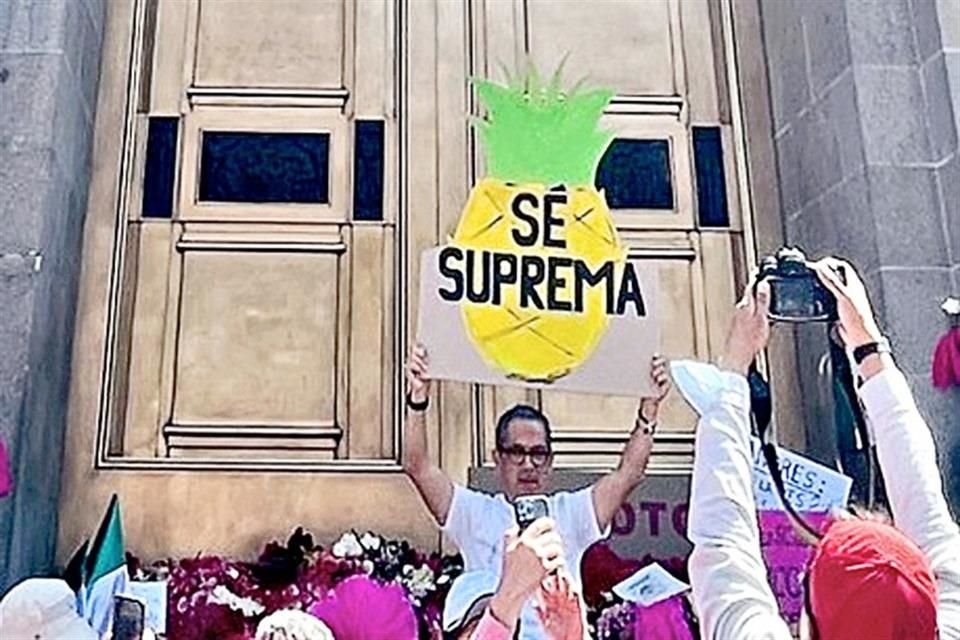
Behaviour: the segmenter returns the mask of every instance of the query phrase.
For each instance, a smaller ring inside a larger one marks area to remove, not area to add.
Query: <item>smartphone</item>
[[[144,628],[145,606],[143,602],[137,599],[121,595],[116,595],[114,601],[113,631],[112,636],[113,640],[142,640]]]
[[[539,518],[549,516],[549,503],[547,497],[543,495],[529,495],[517,497],[514,501],[514,508],[516,520],[521,532],[527,528],[530,524]]]

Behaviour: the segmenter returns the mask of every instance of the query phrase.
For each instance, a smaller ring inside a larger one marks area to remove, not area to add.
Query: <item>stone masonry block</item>
[[[945,51],[944,58],[947,73],[948,89],[950,94],[953,107],[954,122],[958,137],[960,137],[960,48]]]
[[[830,123],[820,108],[808,110],[796,125],[795,130],[798,143],[800,202],[805,204],[818,197],[828,189],[843,180],[843,170],[840,153],[835,136],[833,136]]]
[[[951,250],[953,265],[960,265],[960,154],[955,154],[950,161],[938,169],[938,183],[940,190],[940,202],[945,223],[947,227]]]
[[[920,61],[925,61],[942,49],[940,22],[938,14],[937,0],[910,0],[916,38],[919,49],[918,53]],[[960,14],[956,17],[960,22]]]
[[[960,516],[957,509],[960,504],[960,430],[956,430],[956,416],[960,414],[960,389],[940,390],[934,388],[929,375],[908,375],[907,380],[912,390],[919,409],[931,429],[937,450],[938,464],[948,499],[954,506],[954,518]]]
[[[874,216],[879,256],[883,265],[902,266],[949,266],[948,257],[935,170],[926,168],[913,168],[872,166],[868,168],[871,208]]]
[[[810,80],[814,96],[818,96],[838,77],[850,66],[853,60],[850,45],[851,36],[848,32],[848,10],[844,2],[832,1],[814,1],[802,2],[804,29],[806,40],[806,53],[810,62]]]
[[[853,59],[858,64],[893,65],[906,65],[915,64],[918,58],[915,45],[913,22],[910,0],[885,0],[878,2],[871,0],[847,0],[847,14]],[[813,1],[812,5],[833,4],[832,2],[823,2]]]
[[[937,7],[938,19],[941,30],[941,36],[942,46],[946,49],[960,49],[960,4],[954,0],[936,0]]]
[[[800,171],[799,142],[794,128],[788,128],[775,139],[776,162],[780,188],[781,210],[784,218],[794,215],[800,210],[803,204],[800,189]]]
[[[42,53],[30,54],[17,53],[13,54],[0,52],[0,79],[4,79],[0,84],[0,103],[3,116],[0,120],[0,139],[17,138],[21,144],[47,145],[51,140],[62,61],[61,54]]]
[[[929,376],[933,350],[945,327],[939,305],[952,289],[949,269],[907,269],[889,268],[881,269],[880,276],[884,291],[884,304],[880,315],[885,329],[891,340],[900,368],[911,374]]]
[[[938,163],[958,151],[958,126],[954,118],[954,109],[960,107],[960,86],[956,87],[957,101],[951,98],[944,55],[938,53],[922,66],[924,91],[926,99],[926,112],[931,144],[932,161]]]
[[[0,145],[0,154],[5,159],[0,165],[0,220],[4,221],[0,229],[0,255],[7,253],[21,253],[37,248],[41,241],[44,213],[50,190],[54,188],[59,175],[53,159],[53,153],[50,149],[30,148],[20,151],[7,150]]]
[[[810,101],[809,84],[806,71],[806,54],[804,44],[799,0],[761,0],[761,7],[765,43],[768,56],[767,63],[770,69],[770,90],[775,131],[781,129],[792,120]]]
[[[0,5],[0,51],[23,52],[55,52],[61,50],[66,32],[64,15],[73,0],[4,0]]]
[[[926,127],[925,108],[918,69],[908,67],[888,67],[856,66],[855,70],[858,105],[860,109],[867,163],[898,164],[929,162],[932,156]]]
[[[828,92],[821,96],[819,104],[816,108],[828,132],[830,143],[825,152],[835,153],[840,160],[841,178],[847,178],[860,173],[865,162],[864,148],[855,85],[855,78],[852,69],[833,84]]]

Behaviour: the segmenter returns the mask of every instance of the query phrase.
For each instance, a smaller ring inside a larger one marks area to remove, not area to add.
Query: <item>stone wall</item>
[[[938,307],[945,297],[957,294],[960,271],[960,161],[957,144],[960,23],[949,0],[761,0],[760,7],[771,102],[782,215],[786,239],[816,255],[835,253],[848,257],[864,275],[882,325],[893,343],[898,362],[907,375],[919,403],[934,430],[954,505],[960,505],[960,391],[936,392],[930,381],[931,355],[937,339],[950,325]],[[823,457],[831,455],[823,444],[831,442],[817,408],[817,355],[825,350],[822,329],[806,329],[798,333],[798,356],[809,428],[809,447]]]
[[[22,576],[52,569],[57,528],[57,510],[77,284],[80,270],[81,237],[87,197],[91,145],[104,21],[104,0],[3,0],[0,4],[0,435],[10,448],[16,485],[14,494],[0,501],[0,592]]]

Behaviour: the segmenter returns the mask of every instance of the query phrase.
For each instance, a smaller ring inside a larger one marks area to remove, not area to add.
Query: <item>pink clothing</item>
[[[677,595],[648,607],[638,606],[634,607],[635,615],[633,630],[635,640],[695,640],[686,617],[683,603],[684,595]]]

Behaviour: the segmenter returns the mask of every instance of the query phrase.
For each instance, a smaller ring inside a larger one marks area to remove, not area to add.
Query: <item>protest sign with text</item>
[[[538,73],[526,73],[505,85],[477,78],[473,81],[484,115],[473,121],[486,155],[488,173],[473,186],[459,221],[448,243],[422,255],[418,338],[430,355],[429,377],[493,384],[516,384],[531,387],[636,396],[655,392],[646,371],[658,345],[656,271],[629,257],[628,247],[621,241],[603,189],[596,187],[596,170],[614,135],[598,125],[615,92],[604,89],[562,88],[559,68],[549,83],[543,83]]]

